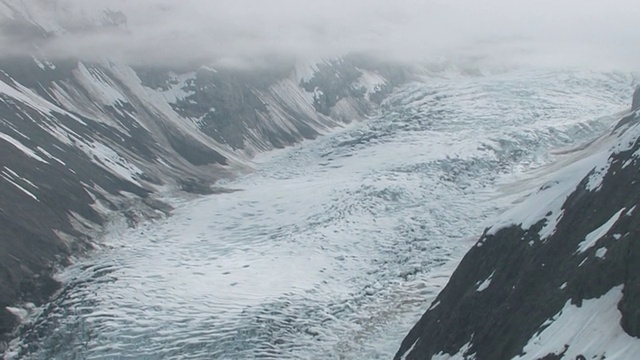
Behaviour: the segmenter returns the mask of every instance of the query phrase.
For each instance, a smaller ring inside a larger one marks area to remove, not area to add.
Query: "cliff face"
[[[465,359],[632,359],[640,352],[640,289],[640,213],[637,208],[640,198],[640,158],[640,116],[637,111],[634,98],[634,111],[625,116],[611,133],[573,154],[564,169],[548,176],[545,184],[522,203],[506,213],[482,235],[475,246],[467,253],[445,288],[403,341],[395,359],[419,359],[442,358]]]
[[[90,250],[95,237],[114,214],[124,215],[132,224],[141,219],[166,215],[171,207],[156,200],[156,195],[173,189],[199,193],[213,193],[211,186],[216,180],[251,169],[250,160],[254,154],[315,137],[332,128],[363,117],[377,106],[368,93],[380,95],[376,89],[366,90],[371,74],[387,90],[393,84],[363,62],[328,62],[321,66],[324,71],[335,67],[337,76],[347,72],[352,75],[342,86],[351,89],[365,89],[356,96],[344,96],[326,108],[318,109],[314,101],[323,87],[328,87],[317,66],[311,68],[305,80],[317,84],[312,88],[303,84],[293,64],[284,62],[278,68],[253,70],[219,69],[196,65],[192,68],[136,67],[110,61],[87,61],[83,59],[48,59],[37,52],[39,42],[53,37],[64,38],[65,34],[104,28],[110,31],[126,25],[126,16],[111,10],[80,23],[57,23],[41,11],[48,3],[17,0],[1,0],[0,5],[0,27],[14,41],[33,45],[33,56],[18,54],[0,58],[0,337],[18,323],[14,304],[41,303],[59,286],[50,276],[56,266],[68,264],[68,257]]]

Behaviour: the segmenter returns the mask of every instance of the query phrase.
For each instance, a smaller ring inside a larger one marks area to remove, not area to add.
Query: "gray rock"
[[[635,111],[639,109],[640,107],[640,87],[637,87],[635,91],[634,91],[632,103],[632,111]]]

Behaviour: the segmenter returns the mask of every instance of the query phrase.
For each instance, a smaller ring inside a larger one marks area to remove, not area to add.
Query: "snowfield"
[[[456,264],[498,214],[542,184],[545,178],[533,170],[552,172],[555,164],[570,156],[566,150],[596,139],[615,124],[615,113],[627,108],[634,77],[625,74],[569,71],[513,70],[476,76],[453,71],[430,76],[400,88],[384,104],[379,115],[295,147],[263,154],[255,160],[256,172],[225,184],[238,191],[187,200],[173,200],[177,208],[170,218],[131,229],[113,229],[100,251],[59,274],[66,285],[52,303],[28,320],[31,330],[12,343],[8,359],[209,359],[213,358],[334,359],[392,358],[404,335],[445,285]],[[539,343],[572,325],[567,314],[598,309],[620,296],[618,290],[578,311],[570,304],[527,350],[536,351]],[[497,223],[509,224],[513,219],[507,211]],[[610,338],[623,342],[618,333],[611,329]],[[477,291],[491,285],[489,277]],[[593,246],[588,238],[583,247]]]

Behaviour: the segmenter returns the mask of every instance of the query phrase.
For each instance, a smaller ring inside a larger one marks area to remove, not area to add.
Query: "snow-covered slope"
[[[636,209],[640,199],[639,175],[640,161],[640,111],[635,100],[631,111],[623,115],[615,128],[586,146],[566,152],[560,162],[532,173],[528,184],[540,183],[538,189],[520,199],[519,203],[499,217],[486,231],[464,258],[444,289],[404,340],[396,359],[635,359],[640,352],[640,250],[638,239],[640,228],[640,214]]]
[[[62,39],[77,31],[112,31],[125,23],[124,15],[113,11],[90,13],[61,1],[1,0],[0,21],[5,43],[20,42],[21,49],[31,48],[32,54],[6,52],[0,62],[0,334],[11,329],[16,320],[4,308],[19,302],[43,302],[57,286],[48,276],[55,266],[67,263],[68,256],[80,254],[91,247],[91,241],[116,214],[123,214],[133,223],[143,218],[163,216],[171,207],[156,200],[157,196],[178,189],[196,193],[211,193],[214,181],[250,170],[252,158],[255,154],[310,139],[351,121],[361,119],[378,105],[367,97],[345,93],[375,75],[384,78],[374,69],[358,70],[352,62],[333,71],[340,74],[349,70],[352,78],[338,85],[346,87],[339,103],[319,111],[313,97],[327,87],[321,78],[312,89],[308,90],[297,80],[293,64],[283,64],[277,69],[245,70],[215,69],[205,66],[177,70],[150,66],[142,67],[109,60],[61,58],[48,59],[38,51],[40,42],[53,37]],[[313,80],[343,61],[338,60],[310,74]]]

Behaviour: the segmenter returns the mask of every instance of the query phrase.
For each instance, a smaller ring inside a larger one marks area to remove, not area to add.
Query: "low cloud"
[[[635,1],[567,0],[487,0],[483,1],[399,0],[394,2],[377,0],[325,1],[290,0],[109,0],[0,0],[15,8],[20,2],[29,4],[26,11],[41,11],[30,15],[36,20],[63,24],[69,31],[38,43],[39,50],[51,57],[114,58],[140,65],[171,65],[202,62],[231,66],[259,66],[278,58],[293,58],[307,60],[339,56],[351,52],[370,52],[395,60],[411,62],[439,59],[468,59],[494,64],[516,65],[529,64],[548,66],[578,66],[625,70],[637,70],[640,65],[640,32],[636,30],[640,17],[640,8]],[[85,18],[98,19],[106,8],[126,14],[127,22],[119,27],[92,29],[83,25]],[[10,53],[33,52],[32,48],[5,31],[0,38],[0,44],[13,49]]]

